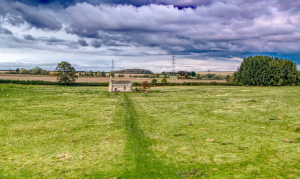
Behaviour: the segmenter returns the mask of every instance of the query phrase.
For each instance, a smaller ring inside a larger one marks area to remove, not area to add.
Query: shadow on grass
[[[176,176],[171,169],[172,167],[164,165],[163,162],[158,159],[155,154],[150,148],[153,143],[144,133],[139,126],[138,115],[134,108],[133,104],[126,94],[123,94],[125,102],[123,106],[125,109],[124,115],[126,127],[127,135],[127,140],[125,151],[125,157],[126,163],[124,173],[120,178],[176,178]]]

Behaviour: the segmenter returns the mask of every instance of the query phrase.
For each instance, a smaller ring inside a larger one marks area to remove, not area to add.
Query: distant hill
[[[153,72],[149,70],[141,69],[124,69],[122,70],[117,71],[114,73],[118,73],[131,74],[153,74]]]

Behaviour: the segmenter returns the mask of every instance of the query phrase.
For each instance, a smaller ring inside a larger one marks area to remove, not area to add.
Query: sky
[[[130,68],[141,68],[150,70],[154,72],[172,71],[172,56],[175,55],[175,71],[183,70],[194,71],[235,71],[240,65],[243,59],[249,56],[266,55],[293,60],[300,67],[300,1],[291,0],[160,0],[10,0],[0,0],[0,70],[23,68],[28,69],[38,67],[53,71],[59,62],[66,61],[72,64],[76,70],[111,71],[111,61],[114,60],[114,70]]]

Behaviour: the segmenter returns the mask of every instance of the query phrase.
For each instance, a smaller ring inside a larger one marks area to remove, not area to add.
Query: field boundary
[[[181,83],[157,83],[154,85],[151,86],[243,86],[243,84],[241,83],[229,82],[223,83],[225,82],[185,82]],[[39,80],[16,80],[4,79],[0,79],[0,83],[11,84],[16,84],[35,85],[62,85],[61,83],[55,82]],[[98,82],[87,82],[83,83],[75,83],[71,85],[73,86],[109,86],[109,82],[100,83]],[[141,86],[141,83],[137,82],[133,82],[133,86]]]

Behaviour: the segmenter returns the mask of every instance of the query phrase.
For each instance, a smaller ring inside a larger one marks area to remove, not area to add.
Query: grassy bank
[[[107,87],[82,87],[44,86],[0,84],[0,178],[136,178],[194,178],[198,177],[215,178],[297,178],[300,174],[299,165],[300,133],[295,132],[295,127],[299,125],[300,108],[299,87],[241,87],[235,86],[229,87],[215,86],[155,87],[150,94],[138,93],[107,93]]]

